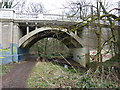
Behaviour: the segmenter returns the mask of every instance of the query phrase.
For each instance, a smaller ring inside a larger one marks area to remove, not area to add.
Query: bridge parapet
[[[14,10],[10,9],[0,9],[0,18],[3,19],[13,19],[14,17]]]
[[[34,20],[51,20],[64,21],[71,21],[76,22],[81,21],[76,17],[68,17],[64,15],[52,14],[35,14],[21,13],[15,13],[15,15],[14,19],[22,19],[27,20],[25,19]]]
[[[32,13],[34,14],[28,13],[16,13],[14,10],[10,9],[0,9],[0,18],[3,19],[9,19],[20,20],[18,19],[23,20],[50,20],[65,21],[70,21],[71,23],[71,21],[75,22],[80,21],[79,18],[75,17],[68,17],[64,15],[54,14],[40,14]]]

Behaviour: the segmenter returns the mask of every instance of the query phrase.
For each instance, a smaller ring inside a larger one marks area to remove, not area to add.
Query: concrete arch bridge
[[[0,17],[0,62],[4,64],[6,64],[14,61],[18,61],[22,60],[27,57],[29,50],[30,47],[39,40],[43,38],[50,37],[56,38],[57,39],[64,43],[70,50],[73,55],[74,60],[80,63],[84,61],[81,57],[80,55],[81,55],[79,51],[82,51],[83,46],[82,45],[83,41],[77,34],[77,32],[73,32],[69,33],[69,30],[73,27],[70,27],[76,23],[75,19],[68,18],[64,16],[58,15],[43,14],[39,15],[33,14],[35,15],[22,14],[16,13],[12,10],[6,9],[2,9],[1,8],[0,13],[2,13]]]
[[[82,65],[85,66],[87,62],[87,56],[86,56],[88,48],[88,45],[91,45],[92,47],[96,47],[94,46],[96,42],[95,40],[90,40],[92,39],[88,37],[92,37],[95,38],[93,34],[88,34],[89,30],[85,28],[82,28],[85,30],[79,30],[72,32],[70,32],[68,31],[75,27],[74,26],[77,21],[80,21],[76,18],[69,18],[65,16],[61,15],[49,14],[25,14],[15,13],[14,10],[6,9],[0,9],[0,63],[6,64],[14,61],[18,61],[22,60],[27,57],[29,50],[30,47],[39,40],[43,38],[50,37],[56,38],[57,39],[64,43],[70,50],[70,51],[73,55],[73,59],[78,62]],[[105,26],[106,29],[109,26]],[[74,27],[71,27],[72,26]]]

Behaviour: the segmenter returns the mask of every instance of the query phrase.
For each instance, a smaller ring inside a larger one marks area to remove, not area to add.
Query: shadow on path
[[[36,63],[36,61],[31,59],[23,63],[17,64],[14,65],[13,68],[11,68],[10,72],[9,72],[5,75],[2,77],[2,88],[27,88],[26,85],[26,81],[28,77]]]

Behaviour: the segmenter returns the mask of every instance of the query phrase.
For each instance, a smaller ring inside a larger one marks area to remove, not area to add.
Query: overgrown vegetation
[[[27,79],[27,84],[29,88],[117,88],[119,85],[120,84],[116,81],[118,80],[112,77],[115,77],[113,73],[110,71],[106,72],[106,70],[102,75],[100,71],[96,72],[94,72],[90,70],[86,71],[88,72],[82,73],[79,71],[76,72],[72,69],[68,69],[61,66],[59,66],[50,62],[38,62],[34,68],[30,76],[29,77],[28,81]]]
[[[69,50],[63,43],[56,39],[52,38],[45,38],[41,40],[34,44],[30,49],[30,54],[36,56],[47,58],[49,59],[54,58],[61,58],[60,54],[58,53],[62,53],[61,54],[65,56],[63,57],[67,57],[69,54],[69,52],[68,54]]]
[[[9,64],[5,65],[0,65],[0,71],[1,69],[0,76],[1,76],[5,75],[8,71],[9,73],[9,71],[12,67],[12,64]]]

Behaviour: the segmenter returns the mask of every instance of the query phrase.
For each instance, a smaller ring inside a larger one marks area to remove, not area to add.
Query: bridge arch
[[[68,48],[81,48],[82,47],[81,40],[78,36],[71,32],[72,33],[68,33],[66,29],[53,28],[45,27],[41,27],[43,28],[39,28],[27,34],[21,38],[20,37],[19,44],[19,48],[29,48],[35,43],[41,39],[48,37],[52,37],[57,39],[64,43]]]

